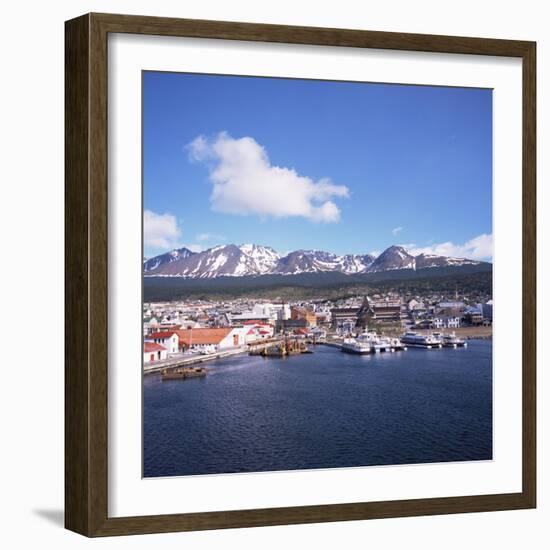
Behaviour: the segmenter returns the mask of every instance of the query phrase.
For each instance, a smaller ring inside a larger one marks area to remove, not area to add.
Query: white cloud
[[[144,210],[144,243],[146,247],[166,249],[178,248],[181,234],[176,217],[168,213],[162,214],[158,214],[150,210]]]
[[[400,243],[396,246],[399,246],[408,250],[414,249],[418,248],[416,243]]]
[[[209,233],[200,233],[196,235],[195,239],[202,242],[207,241],[225,241],[226,237],[222,235]]]
[[[396,236],[403,231],[403,227],[399,227],[401,226],[397,227],[396,226],[393,230],[392,228],[392,233],[395,237]]]
[[[433,244],[423,247],[415,247],[414,245],[410,247],[403,245],[406,248],[414,255],[422,253],[432,254],[455,257],[461,257],[479,260],[491,260],[493,255],[493,238],[492,234],[482,234],[473,238],[462,244],[456,244],[450,241],[437,244]]]
[[[349,197],[349,191],[346,186],[333,184],[329,179],[325,178],[315,181],[308,177],[299,175],[294,169],[272,165],[264,148],[251,137],[236,139],[222,131],[212,141],[200,135],[187,146],[190,160],[197,162],[207,162],[210,171],[209,179],[214,186],[210,197],[211,207],[215,211],[234,214],[281,218],[290,217],[303,217],[312,221],[328,223],[339,221],[341,211],[332,199]]]

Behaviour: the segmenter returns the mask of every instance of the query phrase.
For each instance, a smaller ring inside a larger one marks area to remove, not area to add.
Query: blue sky
[[[143,72],[144,253],[148,257],[182,245],[198,251],[219,244],[252,242],[271,246],[280,252],[301,249],[321,249],[341,254],[380,251],[393,244],[402,244],[413,250],[489,259],[492,253],[492,90],[186,74],[178,73]]]

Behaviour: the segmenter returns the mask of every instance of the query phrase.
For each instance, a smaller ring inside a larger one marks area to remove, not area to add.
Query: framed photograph
[[[66,527],[87,537],[533,508],[536,504],[535,215],[535,46],[533,42],[88,13],[66,24]]]

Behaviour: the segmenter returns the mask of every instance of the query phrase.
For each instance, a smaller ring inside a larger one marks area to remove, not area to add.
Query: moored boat
[[[204,367],[181,367],[173,369],[165,369],[161,371],[162,380],[172,380],[193,378],[204,377],[207,375],[207,369]]]
[[[341,351],[346,353],[359,354],[361,355],[373,353],[372,347],[370,342],[366,341],[361,341],[360,339],[352,338],[346,338],[343,342],[341,347]]]
[[[430,334],[425,335],[414,332],[406,332],[401,338],[401,343],[408,346],[412,347],[416,347],[429,349],[436,348],[441,348],[443,345],[441,339],[434,335]]]
[[[454,332],[447,334],[443,334],[441,338],[443,346],[446,347],[450,347],[454,348],[461,347],[467,347],[467,342],[456,335]]]
[[[382,351],[386,351],[385,344],[382,339],[378,337],[377,333],[372,331],[365,331],[364,333],[358,336],[357,340],[362,343],[366,343],[366,344],[370,345],[371,351],[373,353],[377,353]]]
[[[406,346],[397,338],[378,336],[376,332],[366,331],[355,338],[349,338],[345,339],[341,347],[341,351],[352,353],[363,354],[385,352],[390,352],[406,350]]]

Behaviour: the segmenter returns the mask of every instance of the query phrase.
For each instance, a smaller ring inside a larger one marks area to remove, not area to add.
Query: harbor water
[[[204,378],[162,381],[160,375],[145,375],[143,386],[144,423],[143,428],[143,476],[149,477],[406,464],[458,461],[488,460],[492,458],[492,340],[468,340],[468,348],[446,349],[411,349],[401,352],[361,356],[341,353],[338,349],[320,345],[314,347],[314,353],[280,358],[240,355],[208,362],[209,375]]]

